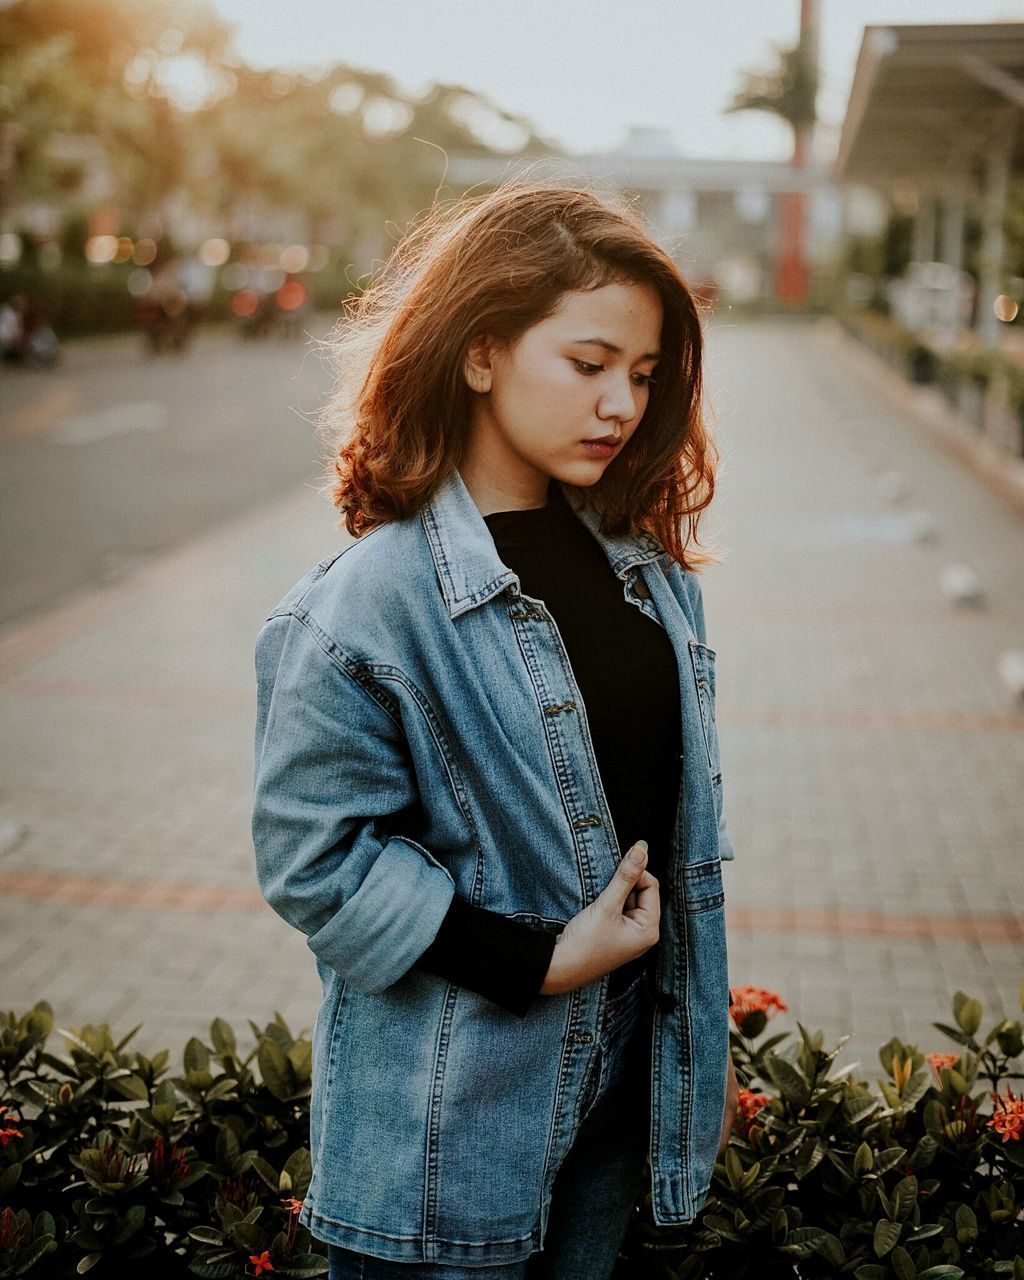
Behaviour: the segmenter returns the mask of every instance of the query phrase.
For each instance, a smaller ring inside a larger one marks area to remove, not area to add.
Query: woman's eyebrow
[[[572,340],[579,345],[595,345],[607,350],[615,354],[622,354],[622,348],[604,339],[597,337],[586,339]],[[662,357],[660,352],[648,352],[638,358],[642,359],[658,360]]]

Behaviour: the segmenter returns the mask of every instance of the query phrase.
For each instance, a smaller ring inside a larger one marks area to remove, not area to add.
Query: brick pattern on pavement
[[[1020,517],[917,428],[828,327],[780,323],[735,326],[714,318],[709,326],[708,383],[723,460],[703,542],[724,545],[725,559],[703,576],[710,642],[718,655],[718,707],[727,813],[738,858],[726,868],[731,980],[778,989],[792,1010],[775,1024],[821,1028],[829,1041],[850,1034],[840,1058],[877,1070],[876,1049],[892,1034],[910,1037],[925,1051],[946,1047],[930,1022],[948,1019],[950,998],[958,987],[982,999],[988,1019],[1015,1012],[1024,963],[1021,859],[1024,843],[1024,710],[1012,703],[995,670],[1003,649],[1024,647],[1024,547]],[[280,1010],[294,1030],[311,1029],[320,992],[305,939],[273,914],[256,892],[248,825],[253,699],[251,642],[268,609],[307,568],[344,542],[329,504],[310,485],[165,557],[130,579],[0,634],[0,823],[24,824],[26,834],[0,850],[0,1007],[26,1009],[39,997],[51,1000],[61,1027],[108,1020],[116,1031],[143,1024],[132,1045],[177,1050],[223,1015],[245,1039],[248,1018],[262,1024]],[[951,560],[974,564],[988,589],[985,609],[959,611],[942,599],[937,574]],[[931,541],[906,537],[906,516],[916,510],[932,512],[938,527]],[[884,496],[884,472],[899,471],[911,491],[901,503]]]

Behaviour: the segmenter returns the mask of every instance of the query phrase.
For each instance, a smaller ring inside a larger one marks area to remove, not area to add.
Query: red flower
[[[732,1000],[729,1012],[738,1028],[742,1031],[743,1024],[748,1015],[755,1012],[762,1012],[770,1019],[776,1011],[788,1011],[788,1007],[777,993],[759,987],[749,986],[730,988]]]
[[[260,1255],[249,1255],[249,1261],[254,1264],[255,1270],[254,1275],[260,1276],[264,1270],[273,1272],[274,1268],[270,1258],[269,1251],[264,1250]]]
[[[0,1145],[5,1146],[13,1137],[24,1137],[23,1132],[12,1124],[12,1121],[21,1119],[6,1105],[0,1107],[0,1122],[4,1127],[0,1128]]]
[[[926,1060],[932,1068],[936,1080],[941,1086],[941,1071],[945,1068],[953,1068],[959,1063],[961,1055],[953,1052],[937,1052],[926,1055]]]
[[[760,1130],[760,1126],[753,1123],[759,1112],[771,1102],[771,1096],[745,1088],[740,1088],[738,1096],[738,1104],[733,1126],[738,1128],[748,1140],[752,1142]]]
[[[290,1213],[297,1216],[302,1210],[304,1202],[291,1196],[290,1198],[285,1198],[281,1201],[286,1207]]]
[[[1020,1141],[1024,1136],[1024,1095],[1017,1097],[1008,1085],[1006,1097],[1002,1097],[996,1090],[993,1094],[995,1109],[994,1114],[986,1123],[1000,1134],[1004,1143],[1011,1141]]]

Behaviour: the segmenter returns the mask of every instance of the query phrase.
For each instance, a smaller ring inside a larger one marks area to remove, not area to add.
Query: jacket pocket
[[[715,668],[716,652],[706,645],[691,639],[689,645],[708,760],[713,782],[717,784],[720,780],[721,770],[720,751],[715,712],[716,690]]]
[[[711,910],[724,905],[724,890],[720,858],[685,866],[683,874],[683,884],[684,910],[690,914]]]

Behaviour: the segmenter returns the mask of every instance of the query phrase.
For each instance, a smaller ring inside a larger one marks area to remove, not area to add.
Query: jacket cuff
[[[520,1017],[525,1015],[539,993],[547,973],[557,937],[548,931],[471,904],[454,896],[437,934],[418,961],[420,967],[480,994]]]

